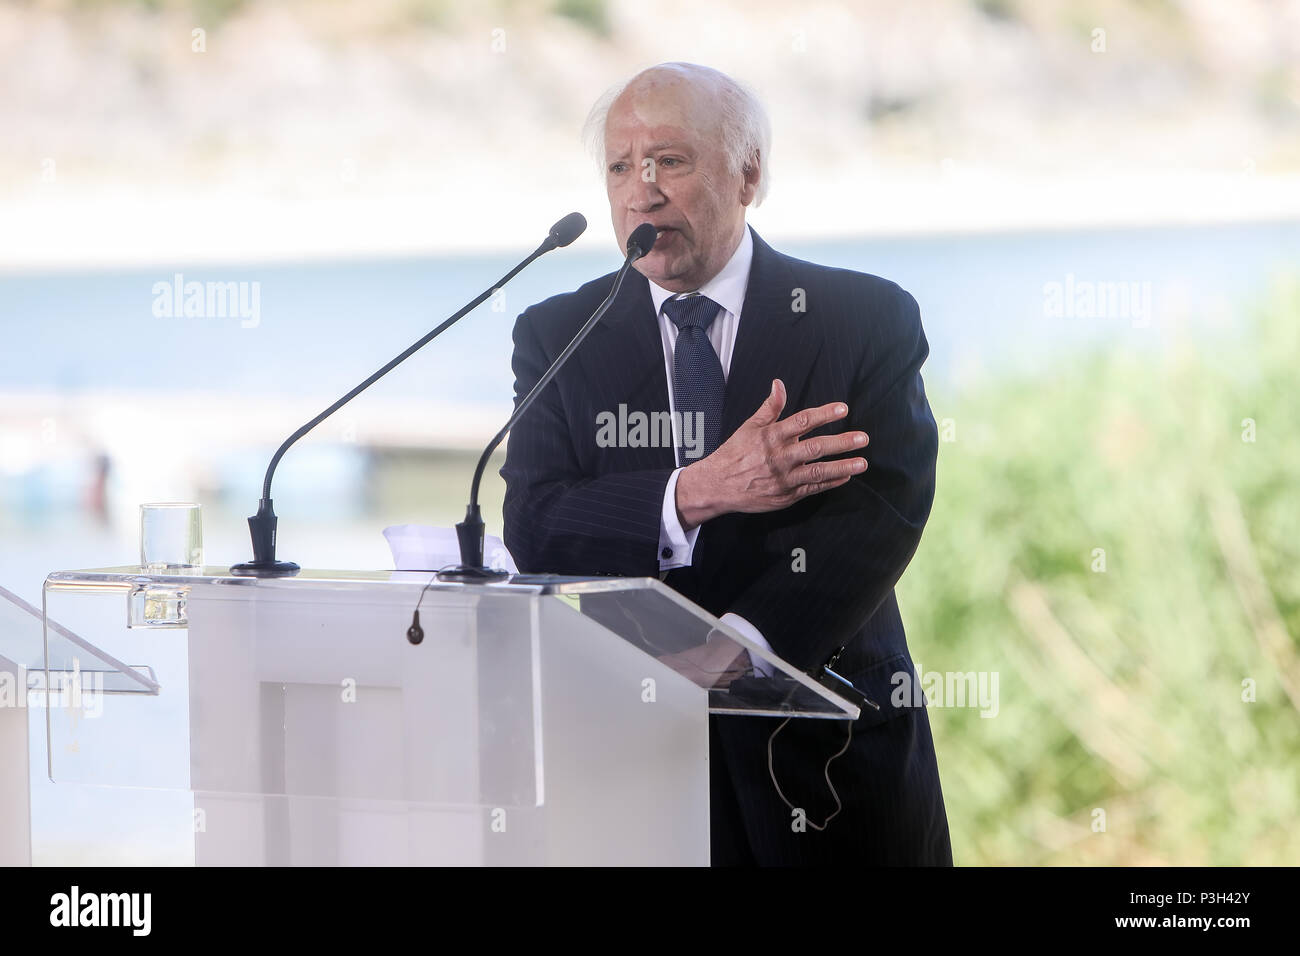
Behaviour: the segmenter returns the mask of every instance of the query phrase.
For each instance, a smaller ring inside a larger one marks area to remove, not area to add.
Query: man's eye
[[[614,163],[609,166],[609,171],[613,173],[620,173],[626,170],[626,165],[622,163]]]
[[[680,164],[676,158],[669,157],[658,160],[658,164],[662,166],[674,166]]]

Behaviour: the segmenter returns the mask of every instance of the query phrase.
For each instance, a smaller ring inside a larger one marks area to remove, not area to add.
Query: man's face
[[[621,250],[634,228],[647,221],[661,231],[653,251],[634,265],[637,271],[672,292],[694,291],[719,272],[734,252],[743,232],[745,207],[753,198],[758,178],[757,170],[729,173],[721,144],[718,115],[706,87],[670,73],[641,76],[618,97],[608,113],[605,136],[606,184],[613,225]]]

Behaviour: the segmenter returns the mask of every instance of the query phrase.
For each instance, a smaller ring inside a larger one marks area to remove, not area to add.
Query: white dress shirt
[[[753,254],[752,236],[746,225],[738,247],[721,271],[696,291],[719,304],[719,313],[707,330],[707,336],[719,358],[725,382],[728,375],[746,293]],[[687,532],[681,526],[676,505],[676,486],[682,467],[677,467],[667,483],[661,514],[659,561],[661,576],[672,569],[690,566],[700,525]],[[649,286],[661,333],[675,449],[680,441],[674,394],[674,352],[679,330],[662,310],[664,302],[676,294],[650,281]],[[771,651],[770,645],[756,627],[741,616],[728,612],[720,619],[765,650]],[[772,670],[766,662],[755,660],[755,670],[770,677]]]

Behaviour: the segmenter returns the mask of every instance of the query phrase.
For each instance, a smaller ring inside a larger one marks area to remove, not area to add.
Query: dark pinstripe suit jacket
[[[757,627],[783,659],[814,671],[840,646],[848,646],[836,668],[883,708],[858,722],[863,732],[901,714],[889,704],[892,674],[912,667],[893,589],[918,544],[934,494],[937,433],[919,372],[928,350],[915,300],[896,284],[874,276],[812,264],[777,253],[755,234],[753,261],[725,392],[723,440],[758,409],[775,377],[784,380],[788,397],[784,415],[833,401],[848,403],[848,417],[811,434],[860,429],[869,434],[868,469],[839,488],[806,499],[778,513],[716,517],[700,530],[690,567],[669,572],[666,583],[716,616],[733,610]],[[509,437],[505,467],[505,542],[521,571],[658,577],[659,516],[675,456],[671,447],[599,447],[598,414],[669,409],[662,342],[646,278],[632,271],[608,313]],[[527,309],[514,329],[516,400],[526,394],[612,287],[613,273]],[[769,827],[789,831],[790,811],[783,805],[748,806],[754,793],[773,789],[752,742],[771,734],[768,720],[728,717],[720,722],[749,846],[757,852]],[[825,759],[845,742],[842,722],[810,720],[800,732],[822,741],[789,770],[818,781]],[[869,793],[845,802],[844,817],[861,816],[856,825],[837,820],[840,835],[873,832],[892,822],[871,816]],[[860,767],[862,778],[897,771],[917,754],[900,754],[897,768],[887,751],[874,758],[885,766]],[[800,850],[776,846],[763,862],[813,861]],[[922,757],[925,789],[935,760],[926,724]],[[940,862],[909,858],[903,846],[877,854],[904,862]],[[929,818],[918,825],[931,826],[939,777],[934,769]],[[802,550],[807,569],[796,571],[795,548]],[[738,768],[732,756],[752,751]]]

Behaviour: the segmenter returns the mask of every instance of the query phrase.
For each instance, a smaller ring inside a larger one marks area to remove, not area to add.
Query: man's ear
[[[762,173],[761,166],[761,158],[757,150],[750,159],[742,167],[742,182],[740,199],[742,206],[749,206],[754,200]]]

